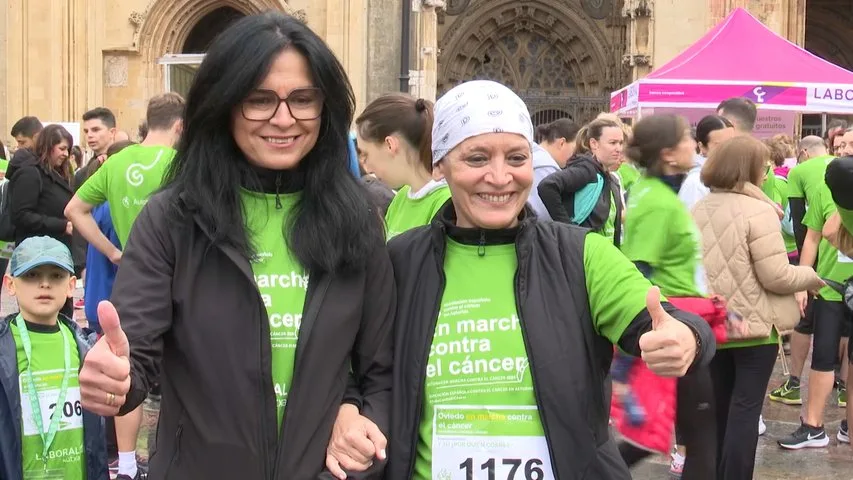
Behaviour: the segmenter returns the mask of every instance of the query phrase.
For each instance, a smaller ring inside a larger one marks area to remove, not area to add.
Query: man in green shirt
[[[814,347],[809,382],[807,408],[802,420],[802,425],[790,436],[779,441],[780,446],[789,449],[798,449],[806,447],[825,447],[829,442],[823,423],[826,401],[832,391],[834,383],[834,369],[838,356],[838,350],[844,324],[851,322],[851,315],[844,305],[840,294],[829,287],[823,287],[814,301]],[[840,283],[853,276],[853,260],[837,251],[829,242],[821,238],[821,232],[827,220],[836,213],[836,207],[828,187],[824,184],[814,191],[803,223],[809,228],[801,254],[800,264],[812,266],[817,256],[816,271],[820,277]],[[846,422],[841,427],[840,441],[849,441]],[[801,304],[805,303],[804,294],[797,294]]]
[[[827,151],[824,141],[819,136],[806,136],[800,142],[798,148],[798,157],[802,161],[788,173],[788,205],[790,209],[796,243],[800,256],[800,265],[813,265],[814,258],[809,259],[808,263],[803,262],[804,245],[807,235],[803,220],[806,213],[806,206],[813,203],[816,193],[824,184],[824,175],[827,166],[833,158]],[[800,390],[800,379],[811,344],[811,339],[814,328],[814,320],[810,307],[796,327],[790,338],[791,352],[790,376],[785,382],[770,393],[769,399],[791,405],[802,405]],[[817,242],[820,238],[819,232],[814,232],[810,235],[818,234],[812,241]]]
[[[101,231],[92,215],[93,208],[105,202],[109,203],[112,221],[121,246],[125,246],[134,222],[152,194],[160,188],[164,174],[175,154],[173,147],[179,139],[183,126],[184,100],[178,95],[171,92],[151,98],[148,105],[146,119],[150,131],[141,144],[129,146],[107,159],[101,166],[78,190],[66,207],[65,214],[79,233],[91,244],[115,264],[119,264],[122,253]],[[119,455],[119,478],[127,477],[131,480],[139,475],[136,463],[135,446],[142,418],[142,407],[124,416],[115,418],[116,432]]]

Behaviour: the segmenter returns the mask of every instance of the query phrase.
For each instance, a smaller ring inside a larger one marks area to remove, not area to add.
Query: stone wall
[[[327,41],[348,72],[360,107],[373,95],[394,88],[399,61],[397,51],[399,15],[389,12],[403,0],[226,0],[70,0],[0,0],[0,138],[8,143],[12,124],[23,115],[35,115],[44,121],[79,121],[84,112],[97,106],[107,106],[116,113],[119,128],[133,133],[144,114],[148,98],[165,90],[164,67],[156,62],[166,53],[180,53],[185,40],[198,21],[217,8],[227,6],[247,14],[274,9],[288,11],[304,18],[309,26]],[[372,40],[368,33],[371,3],[375,3],[373,17],[386,17],[376,23],[377,33]]]

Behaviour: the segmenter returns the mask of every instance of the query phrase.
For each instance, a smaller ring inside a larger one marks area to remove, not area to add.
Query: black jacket
[[[621,235],[621,220],[623,208],[619,186],[610,173],[606,171],[600,162],[591,156],[583,155],[577,155],[568,162],[565,169],[555,172],[541,181],[538,187],[539,196],[554,221],[565,223],[571,223],[574,210],[574,195],[586,185],[596,181],[596,175],[601,174],[604,180],[604,186],[598,201],[589,217],[579,225],[596,231],[600,231],[610,215],[611,203],[611,198],[615,199],[616,207],[614,227],[616,232],[616,246]]]
[[[327,445],[348,384],[350,368],[358,381],[361,410],[386,433],[389,428],[393,322],[396,297],[391,267],[385,245],[378,245],[365,271],[351,275],[311,274],[296,352],[295,371],[280,434],[271,374],[271,351],[268,315],[255,283],[249,260],[236,250],[213,245],[206,227],[188,206],[184,221],[173,223],[166,218],[166,210],[175,194],[169,190],[152,196],[133,226],[111,294],[131,347],[131,387],[122,415],[142,403],[154,381],[160,380],[162,395],[156,451],[150,460],[150,478],[191,480],[216,478],[250,480],[332,478],[323,472]]]
[[[454,226],[453,205],[449,202],[431,225],[408,231],[388,243],[397,284],[398,300],[395,348],[392,424],[387,475],[388,480],[407,480],[411,478],[416,455],[427,361],[445,284],[443,269],[447,235],[462,243],[483,245],[515,242],[518,262],[517,273],[514,280],[517,312],[522,328],[538,406],[549,448],[555,476],[561,480],[611,480],[632,478],[607,430],[610,406],[607,384],[613,349],[612,343],[595,332],[585,281],[583,253],[587,229],[550,222],[538,222],[531,211],[524,213],[519,228],[501,231],[461,229]],[[699,317],[677,310],[666,302],[664,308],[696,333],[702,344],[694,364],[708,365],[715,352],[714,338],[708,324]],[[621,349],[633,355],[639,355],[639,337],[651,329],[651,316],[644,308],[631,322],[618,342]],[[625,271],[613,275],[651,286],[625,258]],[[613,254],[621,255],[614,247]]]
[[[49,236],[60,241],[71,249],[71,236],[65,233],[68,221],[64,215],[64,210],[73,194],[70,184],[53,170],[49,170],[40,165],[30,165],[19,168],[10,181],[10,209],[12,222],[15,227],[15,240],[18,244],[24,239],[34,236]]]
[[[18,148],[15,152],[10,160],[5,173],[5,178],[9,179],[21,168],[28,166],[34,166],[39,164],[38,158],[32,150],[28,148]]]

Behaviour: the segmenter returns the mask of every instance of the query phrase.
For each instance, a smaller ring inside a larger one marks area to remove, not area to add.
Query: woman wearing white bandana
[[[614,345],[643,359],[658,375],[681,376],[696,364],[708,364],[715,351],[713,337],[705,321],[661,302],[660,294],[606,238],[569,225],[537,221],[526,203],[533,179],[531,149],[533,129],[525,103],[506,87],[490,81],[471,81],[449,91],[437,102],[433,136],[434,175],[445,177],[453,196],[430,225],[410,230],[389,242],[398,291],[392,419],[386,476],[389,480],[498,478],[543,479],[630,479],[629,473],[608,433],[609,398],[604,387]],[[366,462],[373,451],[368,441],[364,452],[348,452],[355,462]]]

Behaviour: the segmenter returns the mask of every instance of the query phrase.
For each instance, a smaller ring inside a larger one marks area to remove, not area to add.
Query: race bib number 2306
[[[432,462],[432,476],[434,480],[539,480],[554,479],[547,443],[543,433],[537,407],[436,406],[433,423]]]

